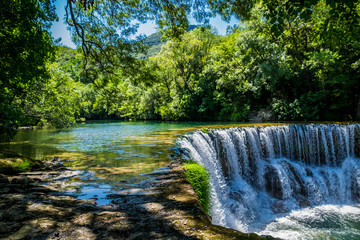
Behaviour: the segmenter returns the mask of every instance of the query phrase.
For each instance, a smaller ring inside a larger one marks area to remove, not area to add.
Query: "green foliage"
[[[351,37],[341,41],[325,39],[321,35],[328,31],[342,31],[347,23],[342,22],[343,16],[338,16],[337,25],[326,31],[329,20],[334,21],[334,15],[330,12],[332,7],[321,1],[311,6],[312,12],[302,18],[297,14],[293,14],[291,9],[303,9],[301,3],[293,6],[285,3],[291,7],[277,6],[278,11],[291,11],[286,15],[278,17],[279,24],[285,21],[279,34],[274,34],[274,24],[269,16],[264,18],[268,4],[255,4],[246,19],[241,22],[242,27],[225,37],[216,36],[210,28],[198,28],[185,34],[180,38],[166,41],[159,53],[143,62],[141,71],[143,77],[131,76],[121,73],[117,79],[110,80],[117,83],[108,85],[99,91],[94,109],[102,108],[104,113],[118,118],[139,119],[192,120],[246,121],[252,113],[262,109],[272,109],[274,120],[327,120],[329,116],[334,116],[332,120],[341,120],[345,116],[356,117],[356,106],[359,96],[359,84],[360,76],[359,67],[360,45]]]
[[[0,136],[11,136],[17,127],[23,125],[50,125],[58,127],[67,127],[81,119],[116,119],[137,120],[141,119],[246,121],[258,111],[272,108],[273,120],[336,120],[353,119],[359,116],[358,107],[360,95],[360,46],[359,41],[360,1],[328,1],[322,0],[300,1],[279,0],[263,1],[225,1],[221,0],[197,1],[143,1],[133,0],[121,2],[103,0],[97,1],[67,1],[67,20],[74,33],[74,40],[80,47],[76,50],[59,46],[55,47],[48,31],[51,21],[57,18],[50,0],[34,0],[14,1],[1,1],[0,8],[9,10],[0,16]],[[219,12],[226,19],[235,14],[240,20],[238,27],[226,36],[219,36],[207,25],[201,27],[189,26],[188,17],[191,12],[195,18],[206,23],[209,16]],[[138,24],[153,19],[163,31],[146,39],[134,37]]]
[[[189,161],[184,164],[184,172],[188,180],[193,187],[197,195],[198,195],[200,204],[206,214],[210,214],[210,189],[209,174],[205,168],[193,161]]]
[[[55,127],[66,127],[70,126],[76,122],[76,117],[79,116],[79,112],[80,106],[78,106],[79,99],[79,94],[77,90],[81,87],[81,82],[75,82],[70,76],[70,74],[63,72],[59,66],[55,63],[49,66],[49,70],[51,77],[47,85],[42,89],[40,101],[30,106],[25,105],[24,109],[27,116],[40,118],[38,125],[50,124]]]
[[[46,62],[54,57],[53,45],[53,41],[48,31],[52,22],[56,19],[53,6],[50,0],[24,0],[20,1],[11,0],[7,1],[1,1],[0,8],[4,10],[0,16],[0,135],[13,135],[17,127],[22,124],[24,119],[22,110],[24,98],[30,98],[34,101],[37,101],[38,96],[35,90],[40,89],[45,85],[49,77],[46,67]]]

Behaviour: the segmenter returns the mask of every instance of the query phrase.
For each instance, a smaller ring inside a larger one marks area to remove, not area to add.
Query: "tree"
[[[198,120],[204,117],[204,107],[200,110],[203,103],[204,98],[207,94],[211,94],[211,91],[203,92],[199,85],[206,79],[202,78],[203,71],[209,60],[211,48],[218,42],[218,38],[211,29],[200,27],[190,32],[185,34],[179,39],[168,41],[162,48],[158,54],[150,59],[150,64],[154,64],[155,72],[156,86],[162,94],[160,101],[161,105],[156,109],[162,118],[167,120],[194,119]]]
[[[1,11],[0,18],[0,135],[5,134],[13,134],[24,118],[22,108],[24,103],[22,99],[31,96],[32,101],[36,102],[38,97],[37,92],[33,92],[33,89],[41,89],[47,81],[49,77],[46,67],[46,62],[54,56],[53,40],[50,35],[49,30],[51,23],[57,19],[54,8],[50,0],[11,0],[7,1],[1,1],[0,6]]]
[[[173,36],[177,37],[186,32],[189,25],[187,18],[191,11],[195,9],[192,14],[197,20],[206,22],[206,17],[210,13],[204,10],[206,6],[206,2],[197,0],[189,1],[165,0],[156,1],[150,0],[142,1],[138,0],[122,1],[118,0],[82,1],[68,0],[66,8],[67,18],[67,22],[72,28],[74,39],[77,44],[82,47],[85,60],[83,66],[86,78],[94,83],[97,78],[103,73],[116,75],[120,68],[123,75],[136,75],[143,66],[143,62],[136,60],[136,55],[145,52],[147,48],[143,45],[141,39],[144,37],[133,38],[139,24],[151,20],[155,20],[161,29],[165,29],[166,36]],[[104,78],[105,81],[113,77],[108,78]]]

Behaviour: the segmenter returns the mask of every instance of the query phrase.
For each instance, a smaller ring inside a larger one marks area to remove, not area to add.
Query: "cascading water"
[[[199,130],[180,139],[180,146],[187,149],[186,157],[194,160],[205,167],[210,173],[211,185],[211,214],[213,223],[246,232],[256,232],[277,237],[289,239],[326,239],[330,236],[341,239],[360,239],[360,209],[357,205],[360,201],[360,131],[360,124],[339,125],[335,124],[290,125],[220,129],[211,129],[206,133]]]

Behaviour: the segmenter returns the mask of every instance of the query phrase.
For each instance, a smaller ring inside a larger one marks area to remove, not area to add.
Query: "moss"
[[[41,162],[33,159],[24,157],[16,153],[10,152],[0,152],[0,173],[9,174],[13,174],[26,171],[30,171],[31,169],[40,167],[41,166]]]
[[[209,178],[209,174],[206,169],[202,166],[195,162],[190,160],[191,161],[187,161],[184,165],[184,171],[187,178],[190,183],[194,189],[199,198],[200,205],[201,205],[203,209],[206,214],[209,214],[210,208],[210,193]]]
[[[209,132],[207,128],[204,127],[200,129],[203,133],[208,134]]]

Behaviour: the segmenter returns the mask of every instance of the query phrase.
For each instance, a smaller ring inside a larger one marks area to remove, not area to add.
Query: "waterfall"
[[[341,125],[337,124],[300,124],[260,127],[251,127],[220,129],[209,129],[207,133],[198,130],[179,139],[179,145],[187,150],[184,157],[192,159],[205,167],[210,172],[211,188],[211,214],[213,223],[246,232],[258,232],[263,230],[266,225],[277,217],[295,210],[307,207],[314,207],[326,204],[356,204],[360,202],[360,162],[358,158],[360,154],[360,124]]]

